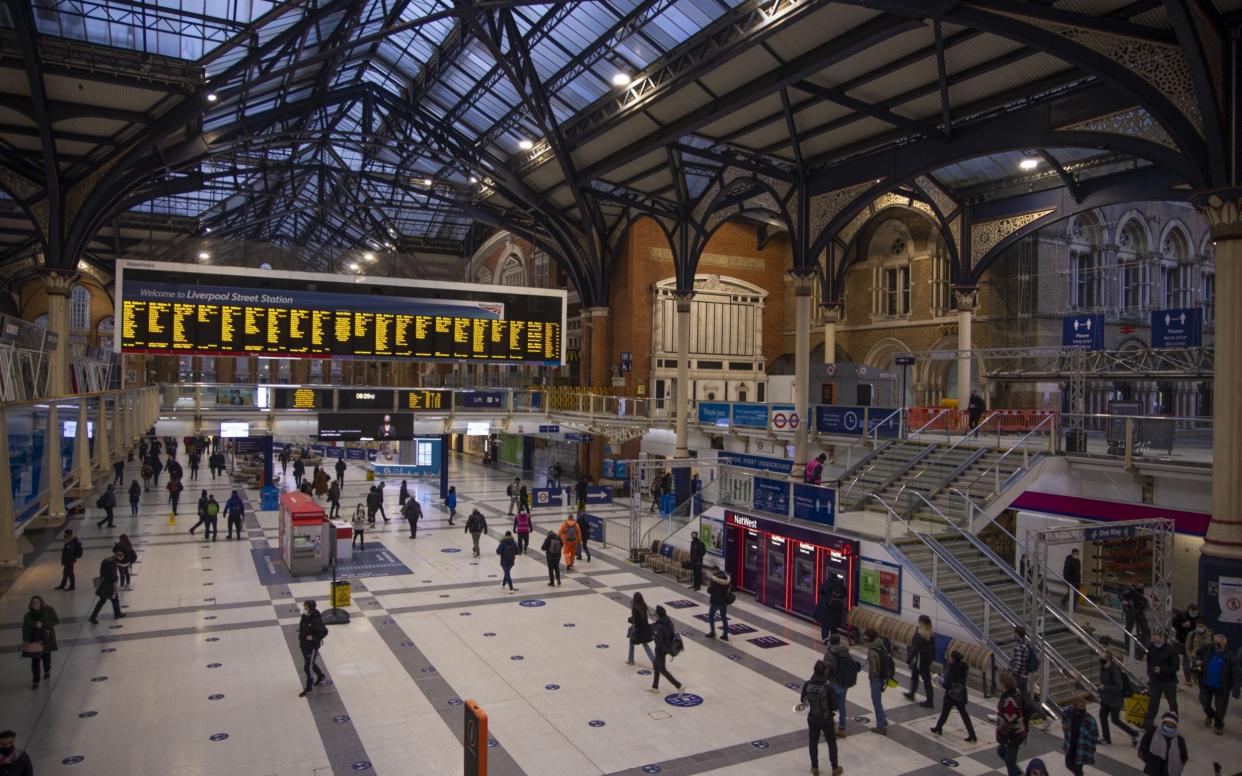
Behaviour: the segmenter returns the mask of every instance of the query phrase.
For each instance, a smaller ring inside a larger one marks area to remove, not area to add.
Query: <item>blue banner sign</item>
[[[789,515],[790,485],[789,481],[774,480],[756,477],[753,481],[753,509],[779,515]]]
[[[505,393],[498,391],[468,391],[455,393],[455,407],[463,409],[494,409],[503,408],[505,401]]]
[[[568,432],[564,436],[565,440],[570,442],[589,443],[593,437],[588,433]]]
[[[604,519],[587,513],[583,513],[583,520],[585,521],[587,529],[587,535],[590,541],[600,543],[604,543]]]
[[[1137,526],[1117,526],[1111,527],[1088,528],[1084,530],[1084,540],[1090,542],[1129,538],[1136,536],[1137,532]]]
[[[331,458],[340,459],[344,457],[344,449],[339,447],[327,447],[325,451],[325,458]]]
[[[606,479],[611,479],[615,478],[616,464],[615,459],[605,458],[602,462],[602,476]]]
[[[698,405],[698,422],[702,424],[722,426],[729,426],[730,403],[721,402],[700,402]]]
[[[732,407],[733,411],[733,426],[738,427],[767,429],[769,424],[769,408],[767,404],[745,403],[734,403]]]
[[[555,488],[533,488],[529,490],[532,508],[547,507],[558,507],[563,506],[562,490]]]
[[[324,456],[325,454],[325,447],[321,445],[314,445],[310,446],[311,455]]]
[[[732,466],[782,474],[788,474],[792,472],[792,461],[749,454],[726,452],[722,451],[717,454],[718,460]]]
[[[794,483],[793,488],[793,516],[799,519],[831,526],[835,524],[836,491],[830,488],[806,484]]]
[[[588,505],[609,504],[613,502],[613,489],[608,486],[587,486],[586,502]]]
[[[901,424],[901,413],[895,409],[876,407],[870,407],[868,414],[868,433],[872,433],[881,438],[896,438],[900,436]]]
[[[345,448],[345,458],[348,460],[366,460],[367,458],[365,450],[360,448]]]
[[[560,433],[560,425],[539,425],[539,433]]]
[[[1104,316],[1100,314],[1085,314],[1067,317],[1063,318],[1063,347],[1070,347],[1083,348],[1087,350],[1104,350]]]
[[[1152,311],[1151,316],[1152,348],[1190,348],[1202,346],[1202,308],[1176,308]]]
[[[822,434],[853,435],[862,435],[864,426],[864,407],[850,407],[831,405],[820,405],[816,408],[816,432]]]
[[[795,405],[791,404],[770,404],[771,414],[771,430],[776,431],[794,431],[801,421],[797,414]]]

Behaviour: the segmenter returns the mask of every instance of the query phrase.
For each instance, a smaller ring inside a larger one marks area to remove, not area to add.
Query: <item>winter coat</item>
[[[717,606],[728,605],[727,597],[730,591],[731,579],[727,572],[721,570],[714,573],[709,579],[708,589],[709,599],[711,604]]]
[[[907,653],[907,665],[913,669],[917,667],[920,670],[924,668],[930,669],[935,659],[935,634],[924,635],[922,631],[916,631]]]
[[[690,549],[690,562],[697,565],[702,564],[706,551],[705,544],[697,537],[691,540]]]
[[[503,568],[510,568],[514,565],[518,548],[515,540],[510,537],[501,540],[497,547],[496,553],[500,556],[500,563]]]
[[[970,666],[963,660],[955,662],[950,659],[947,666],[942,684],[947,694],[959,692],[953,688],[960,688],[960,700],[965,701],[967,695]],[[951,700],[959,700],[957,697]]]
[[[0,763],[0,776],[33,776],[33,769],[32,762],[29,756],[25,751],[19,749],[15,751],[11,761],[7,763]]]
[[[833,684],[839,687],[844,686],[841,675],[842,664],[846,661],[853,661],[853,657],[848,646],[844,644],[829,645],[824,655],[824,661],[827,668],[828,677]]]
[[[59,623],[59,619],[55,609],[45,603],[38,613],[28,609],[23,619],[21,637],[23,642],[43,641],[44,651],[49,652],[57,651],[55,628]],[[34,626],[36,622],[42,622],[44,634],[41,639],[36,636]]]
[[[1078,765],[1088,765],[1095,763],[1095,753],[1099,738],[1099,728],[1095,718],[1085,711],[1079,716],[1073,709],[1065,709],[1062,715],[1062,723],[1063,739],[1062,750],[1072,758],[1072,762]],[[1073,752],[1069,751],[1072,738],[1072,727],[1077,724],[1077,739],[1075,748]]]
[[[652,626],[652,631],[655,648],[656,655],[665,655],[669,654],[672,648],[674,634],[674,630],[671,620],[666,615],[656,620]]]
[[[141,485],[134,481],[129,488],[129,499],[131,504],[136,504],[140,501],[142,490]]]
[[[1120,709],[1124,708],[1126,684],[1125,674],[1123,668],[1115,662],[1101,663],[1098,694],[1101,705],[1111,709]]]
[[[400,487],[398,497],[398,502],[400,506],[404,506],[409,497],[408,487],[406,483],[403,482]]]
[[[868,645],[867,667],[867,671],[869,679],[882,679],[881,653],[885,650],[884,638],[878,637]]]
[[[451,510],[455,510],[457,506],[458,500],[457,494],[454,492],[450,492],[446,497],[445,502],[446,506]]]
[[[1151,727],[1143,734],[1138,747],[1138,752],[1145,765],[1143,772],[1149,776],[1170,776],[1167,760],[1162,759],[1151,753],[1150,749],[1154,736],[1161,735],[1158,727]],[[1170,748],[1174,745],[1179,746],[1183,772],[1189,760],[1185,739],[1180,734],[1175,736],[1175,741],[1170,741]]]
[[[541,546],[542,551],[545,553],[546,559],[549,563],[558,562],[563,549],[563,545],[558,536],[554,533],[550,532],[545,538]]]
[[[649,610],[645,607],[640,608],[632,603],[631,614],[628,621],[633,627],[633,634],[630,640],[637,644],[643,644],[650,643],[654,637],[652,626],[649,617]]]
[[[62,548],[61,561],[61,566],[72,566],[81,555],[83,551],[81,543],[76,536],[65,542]]]
[[[465,525],[465,532],[472,533],[486,533],[487,527],[484,516],[476,510],[468,518]]]
[[[322,620],[322,616],[318,610],[312,610],[310,614],[302,613],[298,628],[298,644],[305,649],[319,649],[328,632]]]
[[[102,561],[100,566],[99,583],[96,589],[96,595],[102,598],[108,599],[113,598],[116,594],[118,579],[118,566],[117,562],[113,557],[109,556]]]
[[[239,516],[243,514],[244,510],[244,505],[240,495],[233,494],[226,502],[224,509],[226,516],[230,516],[235,514]]]
[[[1028,724],[1023,712],[1022,701],[1018,689],[1013,689],[1002,694],[998,700],[997,713],[996,740],[1001,745],[1019,745],[1026,740],[1028,729]]]
[[[1205,626],[1203,634],[1196,629],[1189,632],[1185,641],[1185,646],[1186,654],[1192,656],[1196,656],[1204,647],[1212,644],[1214,635],[1212,629]]]
[[[1168,682],[1176,682],[1180,664],[1178,648],[1167,642],[1158,648],[1153,644],[1148,645],[1146,660],[1148,677],[1151,681]]]
[[[1220,687],[1232,693],[1237,693],[1242,680],[1242,668],[1237,663],[1237,657],[1226,648],[1223,654],[1224,662],[1222,667]],[[1194,656],[1200,686],[1205,686],[1207,664],[1215,651],[1214,644],[1208,643],[1196,652]]]

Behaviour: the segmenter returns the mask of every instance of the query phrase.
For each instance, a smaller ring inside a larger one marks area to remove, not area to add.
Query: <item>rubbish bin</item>
[[[1087,450],[1087,440],[1086,431],[1079,429],[1071,429],[1066,432],[1065,451],[1068,453],[1085,453]]]
[[[279,498],[279,490],[274,486],[269,485],[263,487],[260,492],[260,509],[264,511],[275,510],[280,509]]]

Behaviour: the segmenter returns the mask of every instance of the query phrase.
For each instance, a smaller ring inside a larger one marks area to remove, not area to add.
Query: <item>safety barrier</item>
[[[948,409],[937,407],[912,407],[908,409],[909,417],[909,427],[914,428],[926,425],[927,431],[947,431],[951,433],[964,433],[970,430],[969,412],[965,410]],[[1054,410],[1001,409],[987,411],[984,416],[989,418],[989,430],[997,430],[1001,433],[1028,432],[1036,428],[1050,416],[1056,417],[1060,414]],[[937,413],[941,413],[940,417],[936,417]]]

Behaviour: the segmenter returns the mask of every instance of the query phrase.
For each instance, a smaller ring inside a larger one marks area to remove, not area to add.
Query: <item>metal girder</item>
[[[795,88],[816,97],[848,108],[856,113],[874,118],[920,136],[932,138],[947,139],[947,132],[900,115],[873,105],[869,102],[852,97],[838,89],[829,89],[807,81],[802,80],[791,85]],[[794,132],[791,137],[795,142],[798,138]]]
[[[1214,373],[1214,347],[1174,349],[1137,348],[1113,351],[1085,351],[1073,348],[1033,347],[1029,348],[977,348],[970,351],[943,350],[925,351],[916,354],[919,358],[933,361],[956,360],[962,355],[981,360],[988,381],[1017,382],[1065,380],[1073,369],[1073,360],[1082,356],[1083,373],[1091,380],[1210,380]]]

